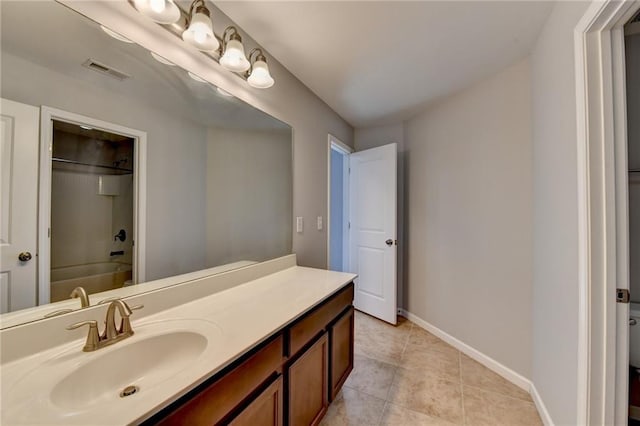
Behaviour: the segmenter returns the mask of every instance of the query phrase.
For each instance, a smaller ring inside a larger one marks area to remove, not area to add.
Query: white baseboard
[[[531,381],[531,384],[529,392],[535,404],[542,421],[545,426],[553,426],[554,424],[548,411],[545,405],[534,384]]]
[[[399,313],[404,316],[417,325],[436,336],[457,349],[461,352],[473,359],[520,388],[530,393],[537,408],[542,421],[547,426],[553,426],[553,422],[545,405],[532,382],[523,376],[481,352],[413,314],[403,309],[399,309]]]

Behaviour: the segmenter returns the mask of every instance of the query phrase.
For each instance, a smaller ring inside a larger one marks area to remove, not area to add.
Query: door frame
[[[42,105],[40,117],[40,150],[38,206],[38,305],[50,303],[50,272],[51,256],[49,232],[51,224],[51,197],[53,125],[52,120],[61,121],[78,125],[86,125],[102,130],[134,138],[134,160],[133,239],[134,243],[132,257],[133,262],[132,269],[134,283],[145,282],[146,262],[146,178],[147,136],[146,132],[78,114]]]
[[[626,105],[624,57],[624,25],[640,6],[639,0],[593,2],[574,30],[577,124],[578,241],[579,281],[578,305],[579,320],[577,361],[578,377],[577,424],[627,424],[628,351],[628,304],[617,304],[615,300],[615,287],[629,288],[628,231]]]
[[[327,232],[326,268],[330,269],[331,225],[331,153],[332,149],[336,150],[344,154],[347,159],[350,154],[354,152],[353,148],[347,145],[331,134],[328,134],[327,153],[327,222],[326,226]],[[347,230],[349,223],[349,172],[349,164],[347,160],[344,164],[343,196],[343,230]],[[349,232],[343,232],[343,270],[350,270],[349,253]]]

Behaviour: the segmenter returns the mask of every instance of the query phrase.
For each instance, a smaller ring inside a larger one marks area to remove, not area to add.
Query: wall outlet
[[[302,233],[303,231],[303,217],[297,217],[296,220],[296,229],[297,233]]]
[[[317,230],[320,231],[323,229],[323,218],[322,216],[318,216],[317,219]]]

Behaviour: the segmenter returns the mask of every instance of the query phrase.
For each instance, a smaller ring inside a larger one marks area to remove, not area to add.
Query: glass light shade
[[[163,64],[170,66],[175,66],[175,64],[174,63],[159,55],[153,52],[150,52],[151,56],[157,61]]]
[[[193,15],[188,27],[183,33],[182,36],[183,40],[202,51],[213,51],[218,49],[219,43],[214,34],[211,18],[205,13],[197,11]]]
[[[101,29],[107,34],[113,38],[123,42],[132,44],[134,42],[118,33],[102,25],[101,24]]]
[[[266,62],[262,60],[256,60],[253,65],[251,73],[248,78],[247,81],[250,86],[263,89],[268,88],[274,85],[274,80],[270,74],[268,66]]]
[[[194,74],[189,71],[187,71],[187,73],[189,76],[191,78],[196,81],[200,83],[207,83],[207,81],[200,77],[195,74]]]
[[[229,70],[235,72],[243,72],[248,70],[250,66],[249,61],[245,58],[244,48],[240,40],[232,39],[227,42],[224,54],[220,59],[220,65]]]
[[[172,24],[178,21],[181,15],[178,6],[171,0],[134,0],[134,6],[138,11],[156,22],[163,24]]]

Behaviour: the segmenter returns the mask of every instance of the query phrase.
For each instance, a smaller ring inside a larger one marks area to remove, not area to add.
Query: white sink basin
[[[200,356],[207,346],[207,338],[201,334],[189,331],[175,331],[170,333],[157,335],[135,340],[124,340],[114,345],[112,351],[103,354],[97,353],[95,357],[65,377],[55,385],[51,393],[51,402],[64,409],[75,410],[120,396],[120,392],[127,386],[133,386],[137,388],[134,393],[143,392],[147,386],[152,386],[187,367]]]
[[[192,370],[202,371],[218,346],[222,332],[216,324],[209,321],[181,319],[155,322],[137,326],[133,324],[134,335],[110,346],[88,353],[82,352],[83,343],[77,342],[38,364],[9,388],[3,389],[3,419],[20,419],[20,423],[50,422],[55,419],[65,419],[65,423],[86,424],[86,414],[123,409],[156,391],[161,391],[163,385],[170,385],[175,393],[178,389],[172,387],[179,383],[190,383],[194,380],[185,380]],[[94,423],[100,423],[102,419],[92,418]],[[121,396],[126,387],[129,395]],[[40,410],[32,410],[32,406],[39,406]]]

